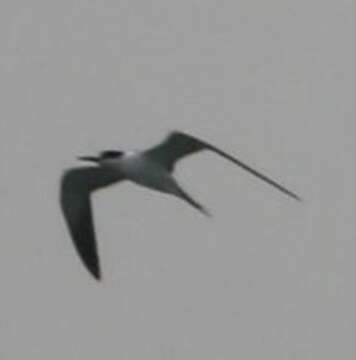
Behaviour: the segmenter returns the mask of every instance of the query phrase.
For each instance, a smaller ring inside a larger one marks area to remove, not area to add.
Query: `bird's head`
[[[78,159],[84,161],[88,161],[98,163],[105,160],[111,160],[118,159],[124,155],[124,152],[115,150],[108,150],[100,152],[98,156],[82,156],[78,157]]]

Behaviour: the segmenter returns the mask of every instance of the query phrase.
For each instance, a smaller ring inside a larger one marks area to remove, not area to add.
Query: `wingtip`
[[[212,213],[208,210],[206,208],[202,208],[201,212],[202,210],[202,212],[207,218],[212,219],[213,217]]]
[[[102,280],[102,275],[99,273],[92,273],[92,274],[94,278],[97,282],[101,282]]]
[[[293,193],[288,194],[295,200],[299,202],[303,202],[304,200],[299,196]]]
[[[97,266],[93,267],[89,267],[91,268],[88,267],[89,273],[90,271],[90,273],[96,281],[100,282],[102,280],[102,276],[100,268]]]

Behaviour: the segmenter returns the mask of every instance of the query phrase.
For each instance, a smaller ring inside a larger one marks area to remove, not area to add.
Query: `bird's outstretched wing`
[[[81,167],[67,170],[63,175],[61,180],[60,197],[60,201],[62,210],[75,247],[83,263],[92,275],[99,280],[101,276],[100,265],[97,250],[92,212],[91,207],[90,194],[96,190],[122,180],[124,178],[119,174],[108,169],[104,169],[99,167]]]
[[[297,195],[263,174],[252,168],[236,158],[228,154],[212,145],[205,142],[185,133],[175,131],[170,134],[162,143],[146,151],[146,155],[154,159],[165,167],[169,171],[173,171],[175,163],[179,160],[184,157],[202,150],[210,150],[229,160],[242,168],[252,174],[296,200],[301,201],[301,198]]]

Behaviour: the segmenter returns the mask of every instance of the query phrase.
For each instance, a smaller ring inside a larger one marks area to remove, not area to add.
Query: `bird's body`
[[[186,156],[202,150],[211,150],[232,162],[296,200],[301,200],[298,196],[269,178],[233,157],[213,146],[189,135],[177,132],[173,132],[161,143],[145,151],[138,151],[124,152],[111,150],[102,152],[99,157],[86,156],[79,159],[94,162],[97,166],[73,168],[65,172],[61,184],[61,206],[75,246],[83,262],[95,278],[100,279],[100,269],[95,237],[94,225],[91,211],[90,196],[93,191],[124,180],[128,180],[145,187],[175,196],[185,201],[205,215],[209,215],[208,211],[183,190],[173,176],[174,166],[177,161]]]
[[[168,171],[159,163],[147,156],[146,157],[144,152],[136,151],[127,153],[115,160],[103,161],[103,166],[108,167],[119,172],[128,180],[145,187],[153,189],[158,191],[170,193],[174,190],[175,183],[174,179]]]

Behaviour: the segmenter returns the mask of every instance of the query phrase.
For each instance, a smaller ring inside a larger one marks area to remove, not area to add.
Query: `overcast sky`
[[[254,360],[259,359],[352,360],[356,357],[355,342],[356,163],[356,97],[355,2],[346,0],[194,1],[135,0],[77,1],[2,0],[0,7],[0,194],[1,198],[0,299],[0,358],[8,360],[95,360],[99,359],[152,360]],[[215,215],[209,220],[179,200],[126,183],[96,193],[93,199],[98,241],[104,280],[99,284],[92,279],[76,255],[58,206],[58,181],[63,170],[76,164],[77,155],[90,155],[104,149],[142,149],[158,142],[172,129],[184,130],[223,148],[303,196],[304,203],[298,203],[213,154],[203,153],[181,162],[176,175],[183,187]]]

